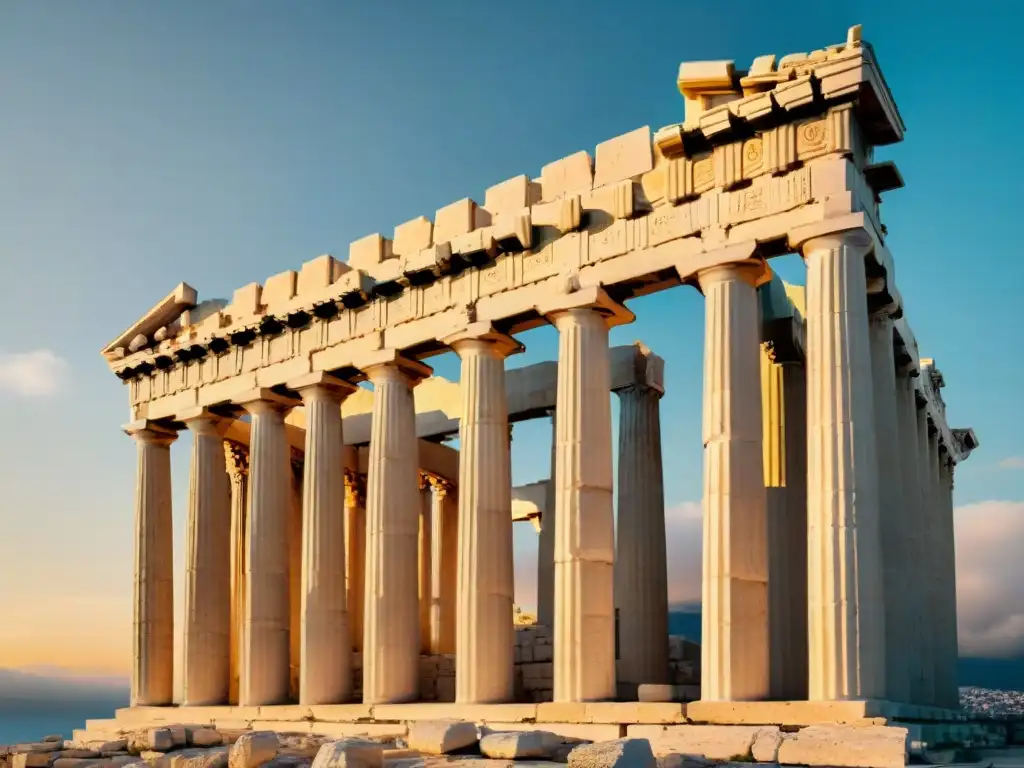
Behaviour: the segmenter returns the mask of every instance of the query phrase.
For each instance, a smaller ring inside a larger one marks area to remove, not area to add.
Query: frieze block
[[[654,246],[690,235],[700,230],[700,223],[696,215],[698,204],[694,202],[678,206],[661,208],[646,216],[648,231],[648,246]]]
[[[756,180],[750,187],[723,194],[720,199],[720,222],[724,225],[734,225],[788,210],[809,202],[811,198],[810,171],[806,168],[801,168],[783,176],[766,177]]]

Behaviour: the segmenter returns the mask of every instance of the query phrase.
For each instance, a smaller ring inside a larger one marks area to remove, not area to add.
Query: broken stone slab
[[[778,729],[768,728],[764,728],[756,735],[751,748],[751,753],[754,761],[773,763],[777,760],[779,748],[783,740],[783,735]]]
[[[631,738],[647,738],[656,757],[678,754],[689,756],[699,756],[715,760],[750,760],[753,742],[763,730],[780,730],[774,726],[681,725],[629,725],[626,734]]]
[[[33,751],[16,753],[11,758],[11,768],[44,768],[49,765],[52,759],[51,755],[55,753],[47,752]]]
[[[379,743],[363,739],[342,739],[335,741],[329,742],[321,746],[312,764],[313,768],[380,768],[384,765],[383,757],[384,747]]]
[[[63,742],[64,740],[63,736],[59,734],[52,734],[43,737],[40,741],[45,743],[48,742]]]
[[[425,754],[436,755],[446,754],[475,745],[479,739],[476,725],[472,722],[448,720],[410,722],[407,740],[408,747]]]
[[[211,747],[223,745],[223,737],[217,730],[208,728],[199,728],[189,732],[189,740],[194,747]]]
[[[52,742],[34,742],[11,745],[9,749],[10,754],[14,755],[32,752],[51,752],[60,751],[63,747],[62,743]]]
[[[641,738],[627,738],[578,746],[569,753],[568,764],[571,768],[658,768],[649,740]]]
[[[902,768],[906,763],[907,741],[907,729],[893,726],[834,726],[816,725],[803,728],[783,740],[778,751],[778,762],[785,765],[834,766],[838,768]]]
[[[102,755],[113,754],[125,751],[128,745],[128,739],[119,739],[96,743],[91,748],[96,750]]]
[[[276,756],[280,745],[277,735],[271,731],[256,731],[241,735],[230,748],[228,763],[230,768],[256,768]]]
[[[162,752],[167,752],[175,747],[175,743],[174,736],[169,728],[154,728],[148,730],[142,740],[146,748],[151,751]]]
[[[522,759],[537,758],[551,758],[562,744],[561,738],[550,732],[538,730],[539,731],[505,732],[490,733],[480,739],[479,750],[485,756],[491,758]]]

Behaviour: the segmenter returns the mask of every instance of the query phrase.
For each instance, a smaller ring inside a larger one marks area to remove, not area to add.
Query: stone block
[[[384,764],[382,744],[360,739],[344,739],[324,744],[319,750],[312,764],[313,768],[380,768]]]
[[[535,662],[551,662],[553,659],[553,648],[551,645],[541,644],[537,644],[532,649],[532,655]]]
[[[410,722],[407,740],[409,748],[428,754],[441,755],[474,745],[478,740],[477,726],[472,722],[445,720]]]
[[[119,752],[125,750],[128,744],[127,739],[117,739],[103,742],[91,747],[102,754]]]
[[[777,760],[779,748],[783,739],[783,735],[778,729],[772,728],[764,728],[756,736],[752,745],[752,756],[755,761],[773,763]]]
[[[556,722],[544,722],[543,730],[553,733],[565,739],[587,741],[608,741],[624,737],[623,726],[616,724],[600,724]],[[489,722],[480,729],[485,734],[507,731],[528,731],[537,729],[537,724],[531,723]]]
[[[49,765],[51,761],[55,759],[54,753],[46,752],[24,752],[13,754],[11,762],[12,768],[43,768]]]
[[[298,296],[303,297],[316,295],[336,280],[337,263],[331,255],[322,255],[303,264],[298,275],[296,290]]]
[[[101,762],[93,758],[84,758],[62,757],[57,759],[51,764],[52,768],[85,768],[85,766],[94,766]],[[137,760],[135,757],[133,760]]]
[[[408,731],[404,723],[346,723],[314,722],[311,727],[311,734],[336,738],[368,737],[373,738],[391,738],[404,737]]]
[[[587,152],[581,151],[546,165],[542,168],[541,179],[541,199],[546,202],[570,195],[592,190],[593,184],[593,168],[590,156]]]
[[[611,741],[577,746],[568,754],[568,765],[572,768],[656,768],[657,764],[650,743],[644,738],[627,738]]]
[[[275,732],[268,731],[257,731],[240,736],[230,748],[228,763],[230,768],[256,768],[276,756],[279,748],[279,739]]]
[[[431,246],[433,233],[433,223],[421,215],[420,217],[395,227],[392,250],[396,256],[408,258]]]
[[[859,768],[901,768],[906,764],[907,741],[907,728],[884,726],[831,726],[817,725],[807,727],[784,739],[778,749],[778,763],[786,765],[830,766],[842,768],[855,766]]]
[[[380,233],[375,233],[350,243],[349,250],[348,265],[354,269],[369,270],[392,256],[392,241],[383,237]]]
[[[525,174],[505,181],[488,188],[485,194],[484,208],[493,216],[501,214],[514,214],[540,200],[540,185],[531,181]]]
[[[756,726],[675,725],[628,725],[627,732],[628,737],[644,738],[648,739],[656,756],[678,753],[690,755],[697,755],[716,760],[750,760],[753,742],[764,728]]]
[[[167,728],[152,728],[147,731],[145,739],[145,744],[148,749],[159,752],[166,752],[174,748],[175,744],[172,732]]]
[[[365,704],[354,704],[314,705],[309,708],[311,715],[315,721],[337,722],[351,722],[372,717],[372,706]]]
[[[459,236],[473,231],[477,224],[477,204],[470,198],[466,198],[439,209],[435,215],[433,237],[434,243],[442,243],[449,242]]]
[[[665,684],[640,684],[638,687],[637,695],[639,702],[671,702],[676,701],[676,686]]]
[[[258,283],[250,283],[234,291],[231,305],[226,309],[231,318],[233,324],[240,319],[250,317],[259,313],[261,309],[262,286]]]
[[[646,126],[598,144],[595,153],[595,170],[593,184],[595,188],[607,184],[632,178],[653,170],[653,158],[650,127]]]
[[[490,758],[523,759],[551,758],[562,743],[562,739],[558,736],[546,731],[538,730],[536,731],[508,732],[491,733],[481,737],[479,749],[483,755]]]
[[[44,736],[40,741],[43,743],[52,742],[59,742],[63,743],[64,739],[61,734],[53,734]]]
[[[221,745],[223,742],[223,738],[220,733],[216,730],[208,728],[201,728],[190,731],[189,740],[193,746],[200,747],[212,747]]]

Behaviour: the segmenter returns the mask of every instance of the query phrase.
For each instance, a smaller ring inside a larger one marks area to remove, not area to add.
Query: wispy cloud
[[[1024,456],[1016,456],[1007,458],[999,462],[999,469],[1024,469]]]
[[[1024,653],[1024,561],[1019,556],[1021,543],[1024,539],[1024,502],[998,501],[985,501],[957,508],[955,512],[955,529],[957,554],[957,599],[960,649],[963,655],[978,656],[1008,656]]]
[[[55,394],[60,388],[63,379],[66,375],[69,367],[67,362],[49,349],[40,349],[23,353],[0,353],[0,392],[22,397],[43,397]]]

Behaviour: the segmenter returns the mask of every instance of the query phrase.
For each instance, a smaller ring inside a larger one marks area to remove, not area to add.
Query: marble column
[[[620,403],[618,441],[618,519],[615,567],[615,606],[618,614],[619,646],[618,680],[626,686],[629,698],[634,699],[637,685],[648,683],[663,684],[669,683],[666,536],[661,439],[660,402],[664,389],[640,382],[616,391]]]
[[[808,666],[807,661],[807,587],[806,378],[805,367],[791,343],[781,349],[773,345],[761,355],[763,447],[767,510],[770,691],[773,700],[798,701],[807,699]]]
[[[186,533],[185,593],[183,644],[183,706],[227,705],[230,691],[231,557],[231,498],[222,440],[225,422],[203,408],[194,413],[180,416],[193,436]]]
[[[919,603],[923,614],[917,649],[922,664],[922,678],[919,689],[920,698],[916,703],[927,706],[935,706],[937,690],[934,671],[938,652],[934,629],[934,580],[931,569],[928,565],[934,551],[933,528],[932,470],[929,446],[929,422],[926,409],[919,404],[916,413],[918,486],[920,490],[920,505],[917,518],[922,541],[921,550],[924,559],[923,578],[916,599]]]
[[[433,475],[430,479],[433,490],[432,500],[433,504],[431,519],[432,525],[432,593],[430,625],[431,629],[431,654],[454,654],[456,644],[457,608],[458,518],[458,505],[450,483]]]
[[[882,593],[877,481],[878,467],[875,453],[873,389],[868,327],[865,258],[871,240],[860,229],[812,239],[802,245],[807,268],[807,307],[808,555],[809,697],[812,701],[878,698],[884,695],[884,606]]]
[[[366,537],[365,480],[354,472],[345,471],[345,524],[347,604],[351,639],[354,651],[362,651],[364,620]]]
[[[418,545],[419,551],[418,591],[419,603],[420,649],[421,653],[427,654],[431,653],[432,637],[431,622],[433,595],[433,488],[425,476],[421,474],[419,480],[420,493]]]
[[[229,476],[231,492],[231,550],[230,554],[231,592],[230,653],[230,675],[229,704],[237,704],[239,693],[239,663],[245,596],[245,553],[248,483],[248,448],[225,440],[223,444],[227,472]]]
[[[769,669],[767,511],[763,474],[760,372],[760,324],[756,282],[764,267],[758,264],[726,264],[700,273],[698,279],[705,298],[705,330],[703,407],[704,477],[701,698],[710,701],[760,700],[769,696]]]
[[[929,429],[927,454],[928,476],[926,488],[928,503],[926,526],[928,533],[927,561],[929,562],[928,597],[930,620],[927,626],[932,635],[932,675],[934,686],[932,705],[941,707],[946,705],[949,679],[956,675],[950,668],[951,660],[947,658],[948,649],[943,634],[943,623],[945,590],[942,585],[945,577],[943,515],[940,485],[940,454],[938,434],[933,424]]]
[[[249,508],[246,549],[246,589],[243,625],[239,704],[243,706],[259,706],[285,703],[289,698],[290,677],[289,520],[292,470],[283,417],[291,402],[268,390],[262,390],[239,402],[251,415],[250,445]]]
[[[873,388],[875,450],[877,463],[879,531],[882,562],[882,592],[884,608],[885,644],[885,681],[884,698],[891,701],[908,702],[910,688],[908,652],[912,636],[918,629],[910,620],[914,595],[908,591],[908,555],[912,533],[906,521],[906,508],[903,501],[900,436],[899,431],[893,327],[892,319],[886,313],[874,313],[869,320],[869,339]]]
[[[609,325],[597,308],[581,306],[549,314],[559,333],[556,409],[557,453],[555,484],[555,585],[553,651],[553,697],[556,702],[601,701],[616,697],[615,621],[614,616],[614,536],[610,390]]]
[[[135,528],[133,650],[130,699],[131,706],[168,706],[173,702],[173,615],[173,563],[170,446],[177,436],[176,432],[146,421],[136,421],[125,427],[125,432],[136,440],[138,457],[135,492]]]
[[[431,372],[429,367],[389,351],[383,351],[362,368],[374,386],[374,396],[367,482],[367,534],[366,585],[364,609],[363,672],[364,704],[409,702],[419,698],[420,634],[418,588],[418,536],[420,501],[417,472],[418,448],[412,387]]]
[[[506,356],[522,349],[516,340],[496,332],[489,324],[475,323],[444,340],[459,356],[461,363],[460,385],[462,400],[459,438],[460,442],[457,600],[458,620],[456,631],[456,701],[460,703],[491,703],[512,702],[514,697],[513,651],[514,645],[513,611],[514,585],[512,524],[511,515],[511,466],[504,363]]]
[[[925,603],[920,597],[926,593],[928,576],[923,517],[924,509],[920,482],[917,409],[914,379],[908,365],[899,370],[896,378],[898,431],[900,450],[899,462],[902,485],[902,517],[906,526],[906,550],[903,556],[906,595],[908,599],[906,623],[909,627],[920,628],[925,626],[927,611]],[[927,688],[930,684],[931,669],[923,663],[928,654],[929,633],[915,630],[907,637],[904,651],[896,650],[896,658],[903,657],[906,663],[907,701],[911,703],[921,703],[928,698]]]
[[[960,705],[957,671],[958,645],[956,580],[956,563],[954,534],[953,479],[954,463],[947,452],[941,452],[940,457],[936,511],[940,547],[936,553],[937,570],[939,585],[940,623],[938,635],[941,643],[943,664],[937,681],[938,691],[937,701],[940,706],[950,709],[958,709]]]
[[[538,543],[537,588],[537,623],[552,630],[554,619],[554,563],[556,520],[556,488],[555,483],[557,444],[557,412],[553,409],[549,413],[552,431],[550,467],[545,506]]]
[[[292,448],[290,452],[291,459],[290,492],[290,502],[288,512],[288,569],[288,604],[289,672],[288,701],[298,701],[300,694],[300,685],[302,621],[303,561],[303,484],[304,464],[300,451]]]
[[[352,692],[351,644],[346,592],[345,489],[341,403],[356,387],[327,374],[313,374],[289,385],[301,395],[306,414],[302,517],[302,566],[300,636],[299,704],[306,705],[348,702]]]

